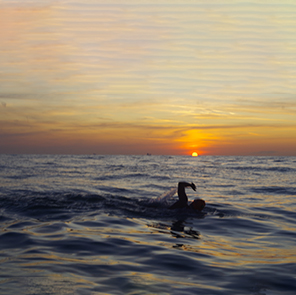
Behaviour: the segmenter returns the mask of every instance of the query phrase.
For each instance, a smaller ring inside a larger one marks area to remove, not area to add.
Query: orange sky
[[[0,3],[0,153],[125,154],[190,154],[195,151],[202,155],[296,155],[296,3],[289,1],[270,1],[268,5],[235,1],[214,1],[210,4],[206,1],[165,1],[160,5],[155,1],[124,1],[107,4],[103,1],[88,0],[81,3],[63,1],[12,1],[5,0]]]

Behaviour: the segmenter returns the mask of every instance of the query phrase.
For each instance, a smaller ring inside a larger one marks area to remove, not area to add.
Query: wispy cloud
[[[33,132],[43,132],[57,144],[61,138],[83,138],[85,143],[92,143],[96,131],[98,140],[105,150],[107,143],[124,142],[124,134],[128,135],[128,141],[148,144],[163,142],[163,146],[172,146],[175,153],[182,153],[200,142],[204,143],[203,148],[210,151],[209,143],[228,147],[225,140],[234,144],[231,138],[241,138],[239,134],[246,134],[246,129],[252,129],[246,136],[251,145],[253,133],[255,146],[257,138],[254,134],[266,134],[273,140],[283,134],[289,137],[295,125],[296,63],[295,39],[296,19],[296,4],[292,1],[271,1],[264,5],[255,1],[182,1],[137,1],[111,2],[86,0],[82,3],[71,1],[9,1],[3,0],[0,6],[0,58],[1,62],[0,83],[0,109],[2,134],[26,134],[33,138]],[[273,134],[265,130],[274,128]],[[46,141],[46,136],[40,137]]]

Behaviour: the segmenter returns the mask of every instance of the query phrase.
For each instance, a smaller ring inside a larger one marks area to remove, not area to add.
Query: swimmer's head
[[[193,208],[194,209],[198,211],[202,211],[204,209],[205,205],[206,204],[204,200],[199,199],[195,199],[191,204],[191,205]]]

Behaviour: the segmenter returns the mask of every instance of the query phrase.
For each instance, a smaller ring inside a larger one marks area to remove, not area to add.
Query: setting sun
[[[197,157],[198,155],[198,153],[197,152],[193,152],[192,155],[192,157]]]

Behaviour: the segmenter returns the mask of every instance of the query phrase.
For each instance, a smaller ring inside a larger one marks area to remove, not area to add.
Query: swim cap
[[[197,199],[193,201],[191,205],[195,210],[202,211],[204,209],[205,205],[206,204],[204,200],[201,199]]]

